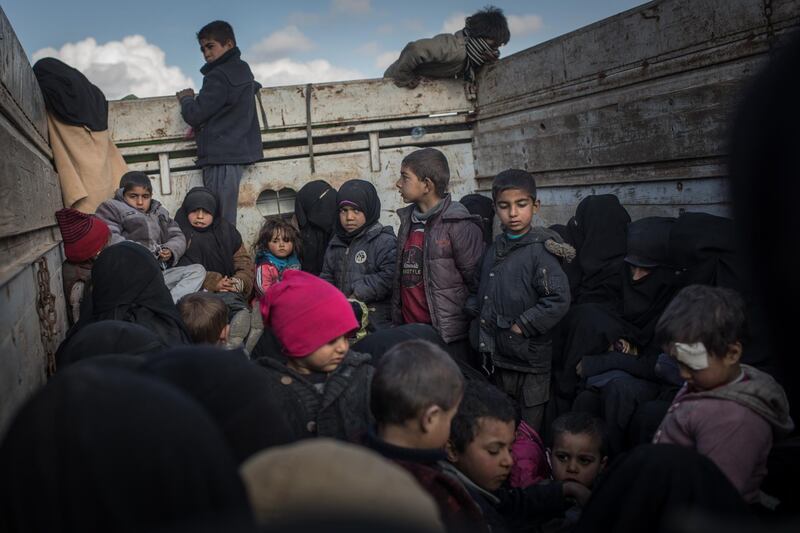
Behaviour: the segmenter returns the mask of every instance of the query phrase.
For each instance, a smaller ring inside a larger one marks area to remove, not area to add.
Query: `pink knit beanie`
[[[271,328],[283,346],[287,357],[306,357],[325,344],[359,327],[350,304],[342,293],[331,284],[311,274],[297,270],[285,270],[281,281],[270,286],[261,301],[261,311],[265,324]]]

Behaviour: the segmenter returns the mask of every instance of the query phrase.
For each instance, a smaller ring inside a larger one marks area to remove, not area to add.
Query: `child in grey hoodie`
[[[106,200],[97,209],[96,216],[107,224],[111,233],[109,246],[128,240],[138,243],[152,252],[161,264],[165,282],[176,304],[181,297],[201,289],[206,273],[202,265],[176,266],[186,249],[186,239],[178,224],[170,217],[168,211],[157,201],[152,199],[152,186],[148,177],[143,172],[131,171],[122,176],[120,186],[113,199]]]

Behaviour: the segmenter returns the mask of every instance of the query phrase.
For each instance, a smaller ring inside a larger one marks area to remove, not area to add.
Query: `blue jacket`
[[[201,71],[204,75],[203,85],[199,93],[195,98],[187,96],[181,99],[181,114],[185,121],[194,128],[197,146],[197,164],[201,166],[231,164],[248,164],[262,159],[262,146],[254,94],[262,87],[256,82],[248,64],[240,59],[240,50],[234,47],[217,60],[204,66]]]

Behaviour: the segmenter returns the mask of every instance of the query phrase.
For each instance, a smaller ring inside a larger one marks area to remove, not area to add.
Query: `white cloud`
[[[468,14],[463,12],[455,12],[448,17],[444,22],[441,29],[441,33],[454,33],[464,28],[464,22]]]
[[[511,15],[507,17],[509,28],[512,38],[515,36],[536,32],[543,27],[543,21],[541,16],[533,14],[528,14],[526,15]]]
[[[33,61],[46,57],[55,57],[79,70],[105,93],[107,99],[117,99],[132,93],[139,97],[162,96],[172,94],[181,89],[194,86],[192,79],[183,74],[180,68],[166,65],[165,54],[158,46],[151,44],[141,35],[126,36],[120,41],[111,41],[98,45],[95,39],[90,37],[79,42],[64,44],[59,50],[49,47],[38,50],[32,56]]]
[[[384,70],[395,61],[400,57],[400,51],[388,51],[378,55],[375,61],[375,66],[380,69]]]
[[[299,30],[297,26],[291,25],[274,32],[252,47],[249,54],[254,61],[268,61],[292,55],[299,52],[304,52],[312,49],[315,47],[314,43]]]
[[[537,31],[543,27],[543,20],[541,16],[533,14],[526,14],[524,15],[507,15],[507,19],[512,39],[516,36],[528,34]],[[453,33],[463,28],[465,19],[469,14],[459,11],[452,14],[445,20],[442,26],[441,32],[446,33]]]
[[[324,14],[315,12],[296,11],[291,13],[287,17],[287,22],[292,25],[303,26],[310,26],[317,25],[325,21]]]
[[[376,56],[380,54],[382,49],[379,43],[375,41],[370,41],[354,49],[359,54],[369,56]]]
[[[286,58],[282,58],[275,61],[250,64],[256,79],[265,86],[273,86],[327,82],[366,78],[364,74],[357,70],[334,66],[328,60],[318,59],[306,62],[299,62]]]
[[[372,8],[371,4],[371,0],[332,0],[332,10],[335,11],[353,14],[365,14],[371,12]]]

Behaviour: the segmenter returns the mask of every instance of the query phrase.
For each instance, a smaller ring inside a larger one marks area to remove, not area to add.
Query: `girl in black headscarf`
[[[389,302],[396,265],[395,261],[397,241],[392,227],[382,225],[379,221],[381,204],[376,189],[370,182],[356,179],[344,183],[336,196],[339,213],[335,227],[335,233],[326,252],[320,277],[333,284],[348,297],[367,304],[369,322],[375,328],[387,327],[391,322]]]
[[[186,237],[187,249],[178,264],[182,266],[193,264],[202,264],[207,272],[202,288],[212,292],[233,292],[242,296],[243,300],[247,300],[252,290],[254,265],[251,257],[243,243],[240,232],[219,214],[219,202],[212,191],[204,187],[194,187],[187,193],[182,205],[175,215],[175,219]]]
[[[237,357],[229,351],[212,347],[192,347],[172,350],[153,358],[142,367],[142,371],[166,380],[183,391],[204,407],[221,429],[238,463],[242,463],[251,455],[266,448],[287,444],[295,440],[294,434],[274,396],[273,385],[269,374],[260,366],[242,357]]]
[[[92,270],[93,287],[91,297],[85,298],[79,321],[70,331],[62,346],[76,333],[89,324],[103,320],[119,320],[135,323],[153,332],[165,345],[190,344],[191,340],[172,298],[155,257],[144,247],[133,242],[125,241],[105,249],[94,263]]]
[[[124,369],[90,364],[86,361],[57,375],[32,397],[14,419],[0,447],[0,531],[56,533],[79,531],[255,531],[252,517],[235,463],[219,429],[199,406],[171,386]]]
[[[295,214],[301,235],[301,259],[302,270],[317,275],[322,271],[324,256],[333,231],[338,211],[336,200],[336,191],[326,182],[322,180],[315,180],[306,184],[298,191],[295,201]]]

